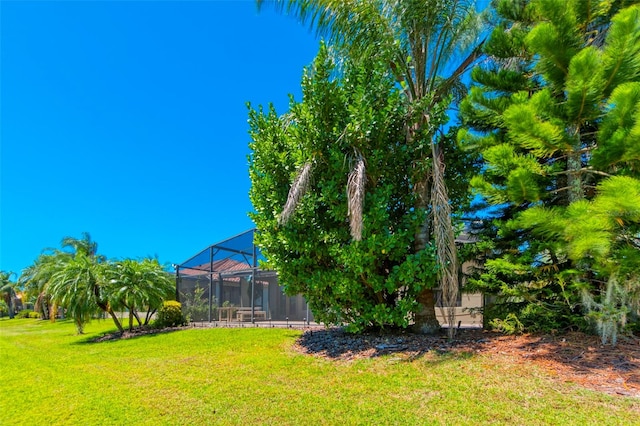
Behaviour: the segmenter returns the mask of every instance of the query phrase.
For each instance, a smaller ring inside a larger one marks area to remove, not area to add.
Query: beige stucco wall
[[[461,321],[461,326],[466,327],[482,327],[483,323],[482,313],[476,312],[469,312],[469,308],[477,308],[482,307],[482,295],[479,293],[474,293],[472,294],[462,294],[462,307],[455,307],[456,313],[455,326],[457,326],[458,321]],[[438,319],[441,324],[446,324],[446,319],[445,317],[446,313],[444,309],[440,308],[436,308],[436,312],[438,316]]]
[[[456,314],[455,327],[460,320],[462,326],[468,327],[473,326],[483,327],[483,318],[481,313],[477,312],[469,311],[470,308],[479,308],[483,306],[483,298],[481,293],[463,293],[461,297],[461,306],[455,308]],[[462,286],[464,287],[467,279],[466,275],[471,273],[473,268],[478,266],[476,263],[471,261],[472,262],[465,262],[462,266]],[[446,312],[442,309],[436,309],[439,321],[442,325],[447,323],[445,318]]]

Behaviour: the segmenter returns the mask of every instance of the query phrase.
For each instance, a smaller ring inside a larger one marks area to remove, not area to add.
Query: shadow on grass
[[[449,350],[445,351],[436,349],[437,350],[423,351],[411,354],[401,359],[401,362],[409,363],[418,360],[422,360],[427,364],[433,366],[455,361],[468,360],[474,358],[477,354],[469,351]]]
[[[125,330],[124,332],[120,332],[117,330],[113,330],[102,334],[98,336],[88,336],[79,340],[73,344],[80,345],[119,341],[123,340],[149,338],[155,337],[162,334],[166,334],[189,329],[189,327],[174,327],[158,329],[147,327],[138,327],[131,331]]]
[[[127,329],[121,333],[115,328],[99,335],[86,336],[73,344],[93,344],[98,343],[119,341],[123,340],[149,338],[164,334],[193,329],[196,329],[191,325],[179,327],[168,327],[160,329],[147,326],[137,326],[132,332]],[[242,330],[255,330],[258,328],[217,327],[219,328],[205,327],[206,329],[215,330],[237,330],[239,333]],[[284,336],[294,339],[300,336],[300,331],[293,331]],[[273,329],[283,329],[277,327]]]

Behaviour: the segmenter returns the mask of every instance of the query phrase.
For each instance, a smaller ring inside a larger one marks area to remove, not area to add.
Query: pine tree
[[[530,327],[552,327],[566,325],[571,321],[573,311],[580,307],[580,293],[586,291],[598,298],[609,276],[618,275],[596,266],[589,250],[575,256],[572,244],[580,233],[601,244],[622,238],[619,232],[613,236],[593,225],[591,229],[576,227],[572,234],[568,226],[575,223],[587,227],[595,218],[589,207],[593,202],[601,206],[599,193],[616,174],[637,178],[640,143],[637,136],[639,119],[637,90],[640,79],[640,10],[638,6],[622,7],[636,2],[536,0],[529,3],[505,1],[497,2],[496,11],[501,18],[500,29],[493,33],[486,49],[493,61],[483,69],[474,70],[473,77],[476,84],[461,107],[463,119],[474,131],[459,134],[461,144],[478,150],[486,164],[482,173],[472,181],[474,188],[490,204],[498,208],[494,230],[497,240],[490,248],[493,258],[487,261],[485,271],[474,283],[497,294],[504,310],[519,315],[522,323]],[[635,251],[632,241],[628,248]]]

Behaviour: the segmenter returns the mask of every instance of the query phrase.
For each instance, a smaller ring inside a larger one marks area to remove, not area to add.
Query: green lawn
[[[194,329],[117,341],[90,343],[87,339],[113,329],[112,322],[96,321],[86,327],[87,335],[77,336],[72,323],[0,319],[0,358],[2,370],[0,385],[0,425],[45,425],[53,424],[111,425],[256,424],[298,425],[445,424],[576,424],[640,424],[640,403],[637,399],[612,397],[551,381],[540,370],[520,365],[498,365],[483,356],[430,354],[410,362],[399,362],[392,357],[337,363],[294,353],[290,348],[300,332],[286,329]]]

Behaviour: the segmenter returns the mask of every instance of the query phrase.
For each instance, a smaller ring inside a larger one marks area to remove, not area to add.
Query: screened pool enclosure
[[[193,322],[220,322],[233,323],[282,322],[286,323],[301,322],[309,323],[314,320],[302,295],[287,296],[278,284],[278,277],[274,271],[262,270],[258,265],[261,256],[260,249],[254,245],[255,228],[208,247],[176,267],[176,297],[181,302],[184,314]]]

